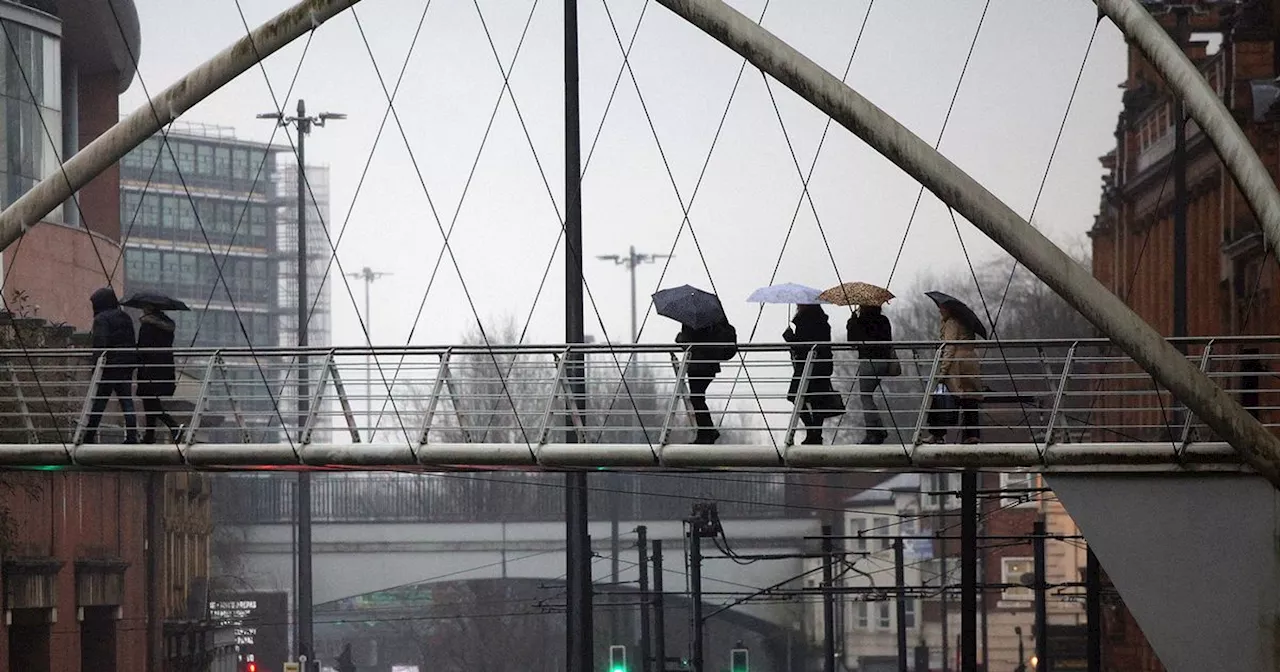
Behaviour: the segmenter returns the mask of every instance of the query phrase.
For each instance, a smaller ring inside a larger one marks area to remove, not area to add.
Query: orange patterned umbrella
[[[888,289],[863,282],[849,282],[826,290],[819,295],[819,299],[839,306],[858,305],[866,305],[879,306],[896,297]]]

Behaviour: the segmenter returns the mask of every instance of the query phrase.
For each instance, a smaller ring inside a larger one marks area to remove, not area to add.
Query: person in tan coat
[[[934,443],[940,443],[945,440],[947,429],[955,421],[945,416],[955,416],[952,411],[958,411],[962,442],[971,444],[980,442],[980,407],[982,399],[981,370],[977,349],[965,342],[975,340],[975,333],[953,314],[947,304],[941,304],[939,310],[941,319],[940,340],[948,343],[943,348],[938,366],[937,379],[940,385],[945,386],[945,394],[934,394],[933,415],[938,421],[931,421],[930,434]]]

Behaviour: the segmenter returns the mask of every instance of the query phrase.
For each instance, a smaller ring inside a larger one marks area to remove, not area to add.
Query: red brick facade
[[[1123,108],[1116,129],[1117,147],[1101,160],[1108,170],[1099,214],[1092,232],[1094,275],[1156,329],[1169,336],[1173,329],[1173,207],[1171,98],[1161,78],[1135,47],[1130,46]],[[1187,140],[1188,335],[1196,336],[1276,334],[1280,328],[1280,267],[1268,262],[1259,226],[1207,139],[1190,123]],[[1221,11],[1211,8],[1192,14],[1192,33],[1221,33],[1221,48],[1208,54],[1207,42],[1191,43],[1186,50],[1208,82],[1220,94],[1274,177],[1280,164],[1280,110],[1255,110],[1254,85],[1277,77],[1276,39],[1280,34],[1280,14],[1273,0]],[[1163,668],[1130,613],[1118,601],[1104,610],[1104,669],[1117,672],[1163,672]],[[1130,411],[1125,423],[1159,425],[1155,410],[1140,418]],[[1275,388],[1274,377],[1261,378],[1261,395]],[[1244,404],[1273,405],[1272,400],[1244,400]],[[1173,26],[1174,16],[1164,16],[1166,26]]]

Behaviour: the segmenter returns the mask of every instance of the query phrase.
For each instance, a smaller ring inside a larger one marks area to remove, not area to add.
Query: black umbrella
[[[181,301],[153,291],[141,291],[133,294],[129,299],[122,303],[123,306],[141,309],[147,306],[151,306],[162,311],[190,311],[188,305]]]
[[[688,285],[661,290],[651,296],[658,314],[676,321],[693,329],[702,329],[726,318],[720,301],[716,295]]]
[[[939,306],[944,307],[969,330],[985,339],[988,338],[988,333],[985,325],[968,305],[956,298],[943,292],[931,291],[924,293]]]

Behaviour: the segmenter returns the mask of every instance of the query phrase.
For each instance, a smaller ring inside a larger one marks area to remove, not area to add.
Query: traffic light
[[[627,672],[626,647],[622,645],[612,645],[609,649],[609,672]]]
[[[748,649],[739,647],[732,649],[730,653],[730,672],[749,672],[749,662]]]
[[[258,667],[256,662],[251,661],[245,664],[245,672],[258,672]]]

